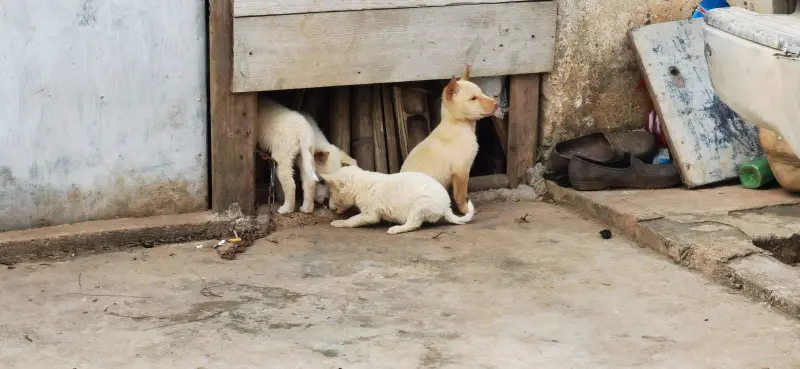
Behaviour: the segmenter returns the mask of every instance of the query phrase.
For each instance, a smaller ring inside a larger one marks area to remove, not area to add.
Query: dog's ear
[[[341,163],[345,165],[352,166],[357,166],[357,161],[353,158],[348,155],[343,151],[340,152],[341,159]]]
[[[451,101],[453,98],[458,92],[458,82],[455,76],[452,76],[451,80],[445,88],[444,91],[445,99],[449,101]]]
[[[319,163],[324,165],[327,161],[330,153],[327,151],[318,151],[314,153],[314,160]]]
[[[470,65],[468,64],[467,63],[466,68],[461,78],[461,80],[466,81],[468,81],[470,77]]]

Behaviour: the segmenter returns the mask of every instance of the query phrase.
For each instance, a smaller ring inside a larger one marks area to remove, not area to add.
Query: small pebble
[[[603,230],[599,232],[599,233],[602,238],[607,240],[608,239],[612,238],[612,233],[610,230],[606,229]]]

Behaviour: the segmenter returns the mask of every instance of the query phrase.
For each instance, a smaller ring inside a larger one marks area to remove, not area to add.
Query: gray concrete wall
[[[100,219],[195,211],[207,208],[207,135],[205,2],[201,0],[125,0],[112,2],[92,0],[0,0],[0,231]]]
[[[542,89],[542,144],[546,150],[556,142],[590,132],[642,128],[652,107],[646,88],[634,89],[641,78],[635,55],[627,36],[628,29],[642,25],[688,18],[699,2],[695,0],[558,0],[558,20],[554,71],[544,78]],[[740,6],[759,11],[767,11],[772,8],[770,0],[728,0],[732,6]]]

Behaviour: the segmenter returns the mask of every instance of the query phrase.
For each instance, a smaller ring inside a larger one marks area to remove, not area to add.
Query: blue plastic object
[[[726,0],[702,0],[696,9],[693,13],[691,17],[692,19],[697,18],[703,18],[707,11],[717,8],[730,7]]]
[[[658,153],[653,159],[652,164],[671,164],[672,160],[668,149],[666,148],[663,148],[659,149]]]

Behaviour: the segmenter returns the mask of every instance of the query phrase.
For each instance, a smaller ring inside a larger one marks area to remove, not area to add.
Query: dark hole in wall
[[[308,113],[315,118],[321,129],[331,143],[334,143],[331,136],[331,109],[333,89],[326,87],[313,89],[273,91],[261,93],[282,104],[293,109]],[[408,118],[409,142],[415,137],[420,142],[428,133],[426,119],[430,121],[431,131],[440,122],[441,93],[448,80],[436,80],[397,84],[402,87],[422,91],[416,96],[425,96],[426,114],[411,114]],[[506,159],[491,119],[487,118],[478,122],[476,129],[479,145],[479,151],[469,175],[476,176],[505,173]],[[256,200],[259,205],[268,203],[270,191],[271,167],[270,163],[256,156]],[[299,176],[295,169],[296,195],[296,208],[302,204],[302,192]],[[276,176],[274,182],[277,188],[275,202],[279,206],[284,199]],[[353,99],[355,86],[351,86],[351,127],[356,104],[362,103]],[[420,107],[406,99],[406,103],[413,106],[410,110],[419,111]],[[402,166],[402,155],[397,153],[399,162]],[[355,139],[351,128],[351,146]],[[400,146],[398,137],[393,137],[397,142],[398,151]],[[394,111],[390,116],[394,117]]]

